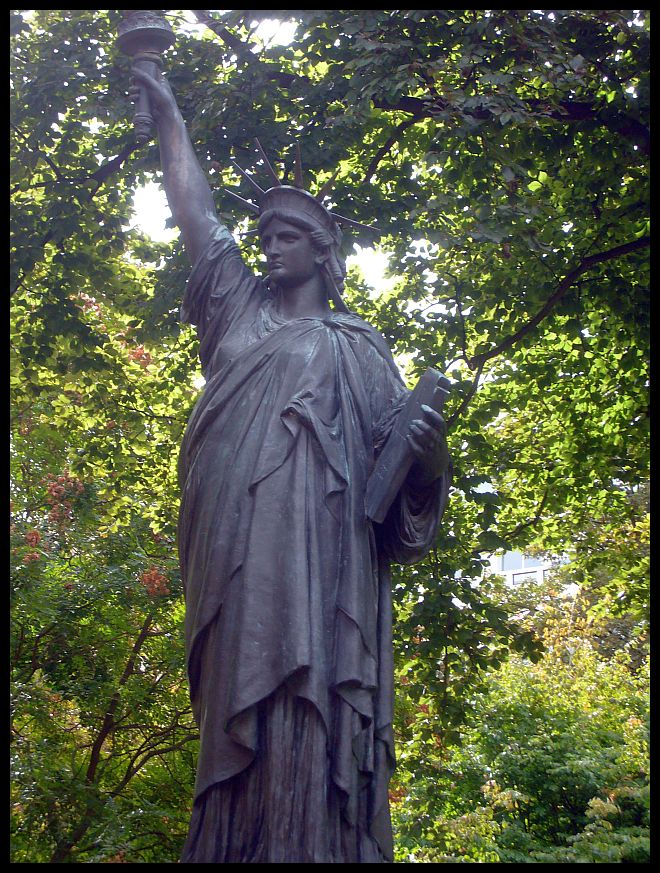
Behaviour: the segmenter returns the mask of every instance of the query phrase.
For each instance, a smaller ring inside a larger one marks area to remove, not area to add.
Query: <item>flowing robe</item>
[[[356,315],[335,313],[286,321],[278,318],[265,283],[247,269],[229,232],[219,226],[191,273],[181,317],[197,326],[206,387],[191,416],[181,448],[179,472],[182,498],[179,526],[179,549],[186,604],[186,646],[191,699],[201,738],[193,818],[182,861],[380,861],[393,859],[387,788],[393,764],[390,560],[407,563],[421,559],[432,545],[447,495],[448,475],[421,492],[405,483],[382,526],[370,523],[364,512],[365,486],[378,452],[408,394],[383,337]]]

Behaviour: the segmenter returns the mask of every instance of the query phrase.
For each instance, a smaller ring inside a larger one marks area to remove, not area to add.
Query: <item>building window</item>
[[[514,573],[512,577],[512,581],[513,585],[518,585],[524,582],[533,581],[538,581],[538,572],[523,572],[521,573]]]

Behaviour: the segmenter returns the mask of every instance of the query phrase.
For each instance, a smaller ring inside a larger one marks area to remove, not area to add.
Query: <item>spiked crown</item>
[[[314,196],[304,188],[299,146],[296,146],[295,185],[282,185],[258,140],[254,141],[273,186],[267,189],[262,188],[253,177],[232,160],[231,165],[251,184],[256,193],[258,204],[245,199],[229,189],[224,189],[228,194],[261,216],[272,210],[305,216],[330,233],[337,245],[342,238],[338,225],[345,224],[378,233],[378,229],[344,217],[332,212],[325,207],[322,202],[335,180],[339,170],[322,187]]]

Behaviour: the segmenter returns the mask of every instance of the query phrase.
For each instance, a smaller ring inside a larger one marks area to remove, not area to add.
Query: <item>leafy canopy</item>
[[[475,584],[489,550],[531,547],[572,554],[583,571],[581,583],[643,620],[647,607],[643,519],[633,501],[648,478],[648,13],[643,11],[393,10],[196,11],[200,32],[185,26],[183,11],[168,13],[178,36],[164,63],[223,221],[240,228],[243,216],[223,188],[249,193],[228,162],[256,166],[255,135],[288,179],[297,141],[308,176],[319,186],[338,170],[332,196],[337,212],[379,227],[394,279],[385,293],[355,267],[347,280],[347,302],[382,332],[414,378],[430,365],[448,372],[455,385],[446,411],[456,479],[435,552],[421,565],[395,573],[399,729],[403,738],[410,706],[428,706],[427,740],[451,748],[485,677],[515,651],[539,659],[539,636],[515,622],[492,586]],[[185,833],[194,743],[181,667],[181,596],[176,569],[177,449],[199,389],[196,338],[177,318],[188,267],[180,243],[157,244],[129,227],[134,188],[160,174],[157,144],[135,147],[127,92],[131,62],[115,49],[118,10],[36,10],[11,13],[11,319],[13,626],[16,861],[172,860]],[[264,42],[256,25],[273,15],[293,22],[296,36],[288,45]],[[403,773],[419,772],[425,752],[415,728],[401,757]],[[593,555],[626,540],[630,547],[612,572],[602,573]],[[346,235],[346,249],[375,242],[365,231]],[[245,258],[258,267],[254,237],[243,236]]]

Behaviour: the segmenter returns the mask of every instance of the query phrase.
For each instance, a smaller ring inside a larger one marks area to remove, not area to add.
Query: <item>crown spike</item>
[[[302,169],[301,152],[299,143],[296,143],[295,150],[295,174],[294,183],[296,187],[304,189],[303,174]]]
[[[259,206],[243,198],[237,194],[225,188],[225,192],[235,199],[255,212],[259,213]]]
[[[259,186],[255,180],[234,161],[230,159],[229,163],[236,170],[254,187],[257,192],[262,195],[266,192]]]
[[[337,213],[331,212],[330,214],[335,220],[341,224],[346,224],[350,226],[369,231],[374,233],[383,234],[381,230],[375,226],[371,225],[366,225],[351,219],[342,216]]]
[[[339,166],[334,173],[328,181],[326,181],[316,195],[314,195],[316,200],[320,203],[325,196],[326,196],[334,183],[339,173],[340,169]]]
[[[266,169],[268,173],[271,177],[274,182],[275,186],[281,186],[281,183],[269,161],[258,139],[255,137],[255,143],[263,161]]]

